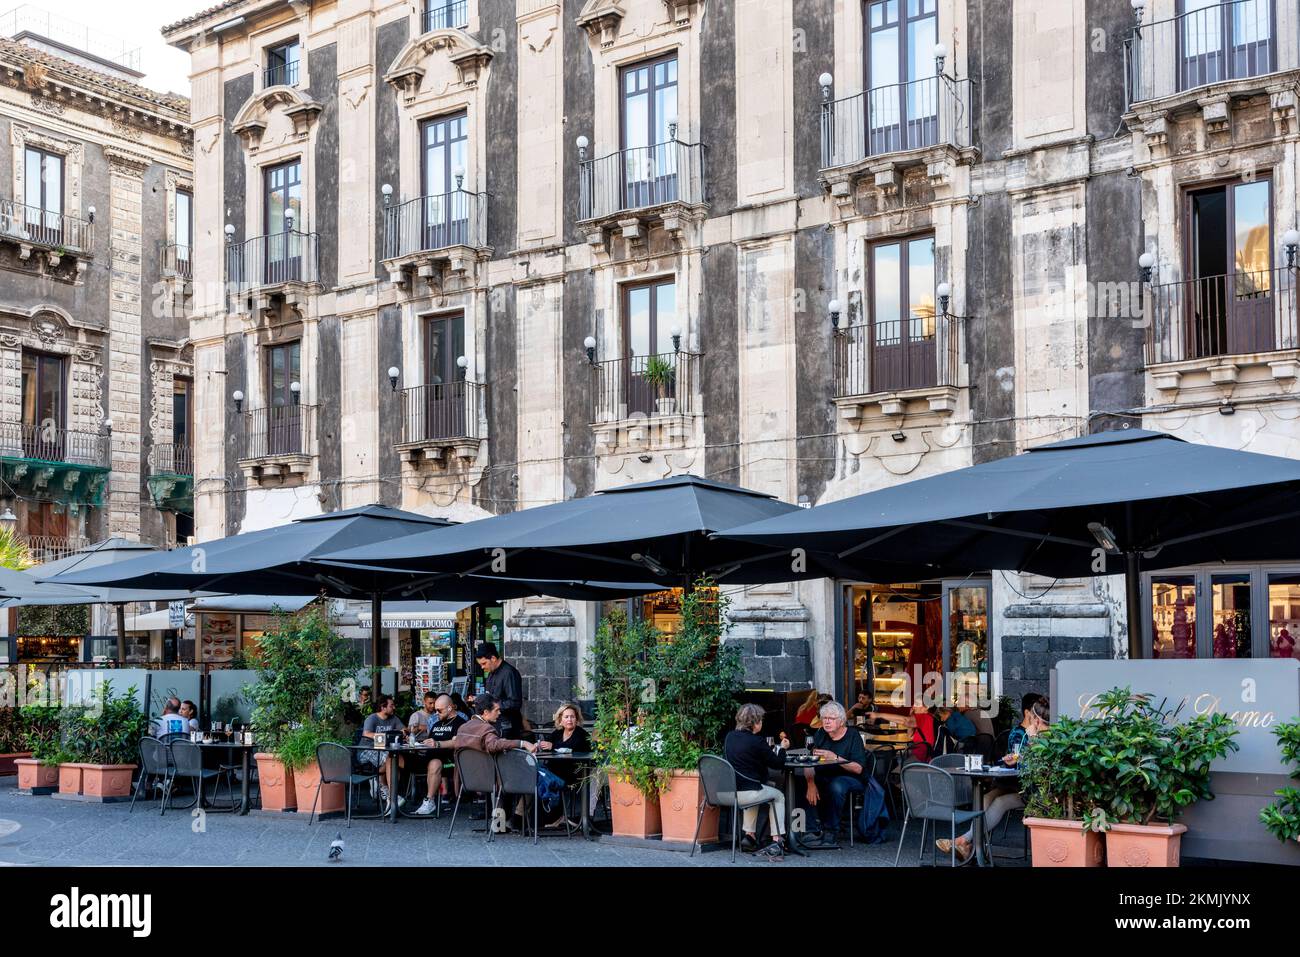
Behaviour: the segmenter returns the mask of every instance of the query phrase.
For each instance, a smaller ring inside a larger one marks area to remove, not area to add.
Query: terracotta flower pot
[[[675,770],[672,774],[670,784],[659,796],[659,805],[662,827],[662,839],[666,841],[689,843],[694,836],[701,803],[704,798],[704,790],[697,771]],[[699,839],[700,843],[711,843],[718,839],[719,809],[709,806],[700,825]]]
[[[31,757],[31,752],[16,752],[0,754],[0,776],[12,775],[17,773],[16,761],[20,759],[27,759]]]
[[[1114,824],[1106,834],[1106,854],[1108,867],[1178,867],[1181,838],[1187,827],[1181,824],[1163,825]]]
[[[79,763],[66,763],[58,765],[58,794],[63,795],[79,795],[82,791],[82,785],[83,765]]]
[[[28,758],[24,759],[20,758],[15,760],[18,773],[18,789],[34,794],[48,794],[57,790],[59,782],[59,770],[57,766],[44,764],[38,760]]]
[[[291,811],[296,809],[296,795],[293,770],[287,769],[276,755],[267,753],[258,753],[254,756],[257,763],[262,810],[271,811]]]
[[[86,799],[101,801],[126,798],[131,796],[133,772],[138,765],[132,764],[104,765],[86,764],[82,766],[82,793]]]
[[[612,833],[616,836],[646,838],[658,836],[661,832],[660,803],[654,796],[648,799],[627,779],[611,772],[610,779],[610,797],[612,812]]]
[[[1069,820],[1058,820],[1027,817],[1023,822],[1030,832],[1033,867],[1101,867],[1104,859],[1104,839],[1102,834],[1094,831],[1084,831],[1082,822]]]
[[[309,766],[292,771],[298,814],[311,814],[314,800],[317,815],[344,811],[346,798],[346,786],[337,782],[321,785],[318,801],[316,796],[317,786],[320,779],[319,765],[313,761]]]

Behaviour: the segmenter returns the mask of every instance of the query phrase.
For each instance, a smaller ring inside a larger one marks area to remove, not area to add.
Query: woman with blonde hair
[[[588,734],[582,725],[583,721],[580,708],[572,702],[566,702],[557,709],[553,716],[554,728],[544,739],[538,742],[538,749],[544,751],[567,749],[574,753],[587,753],[591,751],[591,743]],[[576,763],[568,761],[548,762],[548,769],[563,781],[565,786],[564,801],[567,816],[571,793],[579,783],[579,769]],[[550,826],[562,825],[563,820],[555,820]]]

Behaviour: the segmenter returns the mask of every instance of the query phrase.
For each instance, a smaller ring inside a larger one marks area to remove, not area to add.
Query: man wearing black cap
[[[478,644],[475,654],[477,662],[485,676],[485,691],[490,694],[500,703],[501,709],[500,719],[497,723],[498,732],[502,738],[519,738],[523,730],[522,706],[523,702],[522,677],[515,667],[502,659],[495,644],[486,642]]]

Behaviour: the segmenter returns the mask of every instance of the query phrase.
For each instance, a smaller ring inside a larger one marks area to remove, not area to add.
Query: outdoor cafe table
[[[1001,784],[1012,783],[1018,788],[1019,778],[1019,770],[996,764],[977,771],[960,768],[943,768],[955,777],[966,777],[972,782],[972,810],[979,810],[983,809],[983,791],[985,786],[997,786]],[[976,858],[977,865],[984,866],[984,852],[989,839],[982,816],[978,818],[974,833]],[[994,866],[991,845],[988,849],[988,865]]]
[[[197,742],[199,748],[205,752],[221,752],[225,754],[220,760],[223,765],[233,766],[233,762],[229,759],[238,754],[241,771],[241,799],[238,811],[238,815],[247,815],[250,809],[250,783],[251,773],[250,762],[251,756],[256,750],[256,745],[225,741],[205,741]],[[212,808],[208,810],[223,812],[237,810],[233,807],[229,809],[221,808]]]
[[[580,766],[594,764],[595,756],[592,752],[560,752],[540,749],[534,752],[534,757],[540,762],[571,762]],[[581,804],[581,827],[584,838],[590,839],[591,835],[590,820],[590,787],[592,774],[587,773],[582,775]]]
[[[382,816],[388,817],[390,823],[396,823],[399,815],[397,785],[399,780],[398,767],[398,758],[404,753],[427,753],[428,749],[420,744],[389,745],[385,748],[375,748],[372,742],[350,746],[350,750],[360,753],[366,751],[379,751],[387,755],[385,775],[389,794],[389,806]]]
[[[795,800],[795,779],[802,771],[836,766],[847,762],[840,758],[832,760],[821,759],[814,763],[805,762],[787,753],[783,769],[785,776],[785,790],[786,794],[785,809],[787,842],[792,853],[802,856],[806,856],[801,839],[793,830],[792,825]]]

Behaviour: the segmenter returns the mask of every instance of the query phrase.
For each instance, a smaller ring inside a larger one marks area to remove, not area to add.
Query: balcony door
[[[902,241],[876,244],[870,250],[871,334],[870,375],[869,386],[870,392],[888,392],[929,387],[938,384],[934,257],[934,238],[928,236]]]
[[[193,201],[190,191],[177,189],[175,196],[175,216],[174,231],[176,255],[175,260],[175,268],[183,275],[187,277],[192,275]]]
[[[623,374],[628,415],[635,414],[653,415],[657,413],[657,399],[675,399],[677,390],[676,375],[678,368],[672,342],[672,331],[677,325],[675,281],[669,280],[626,287],[624,294],[624,340],[626,348]],[[672,373],[665,379],[665,366]]]
[[[678,63],[674,54],[623,68],[620,75],[621,93],[622,206],[627,209],[644,207],[673,201],[678,198],[676,138],[671,128],[677,123]]]
[[[1272,255],[1271,179],[1262,176],[1251,182],[1236,182],[1207,189],[1189,191],[1186,198],[1186,220],[1189,225],[1186,317],[1189,358],[1266,352],[1275,348]]]
[[[266,374],[267,400],[266,416],[267,446],[269,454],[295,454],[303,452],[301,437],[302,410],[295,398],[292,385],[300,382],[300,342],[296,341],[266,348],[267,370]]]
[[[424,415],[424,428],[419,430],[422,439],[456,438],[467,435],[465,371],[459,367],[457,360],[464,352],[464,315],[426,317],[424,334],[426,380],[424,400],[416,410]]]
[[[173,381],[173,446],[171,468],[177,474],[192,474],[193,385],[189,379],[177,377]]]
[[[292,41],[268,48],[266,53],[267,63],[264,78],[264,88],[280,85],[296,86],[298,84],[301,49],[298,41]]]
[[[1180,21],[1178,33],[1179,55],[1179,90],[1185,90],[1226,80],[1263,75],[1276,69],[1273,21],[1273,3],[1269,0],[1179,0]]]
[[[935,74],[934,46],[937,40],[936,0],[870,0],[866,10],[867,92],[868,155],[926,147],[938,142],[939,80]]]
[[[66,406],[64,361],[61,357],[39,353],[24,351],[22,355],[22,436],[24,457],[52,461],[63,461],[65,453],[65,435],[64,426]]]
[[[426,120],[421,125],[422,160],[421,169],[421,216],[422,244],[419,248],[429,250],[468,243],[468,196],[456,179],[457,172],[463,177],[467,168],[468,150],[467,113],[462,113]]]
[[[60,246],[63,241],[62,219],[63,209],[63,156],[27,145],[25,149],[24,168],[24,222],[27,235],[32,241],[49,246]]]
[[[295,160],[267,168],[264,172],[264,285],[303,279],[302,206],[301,161]]]

